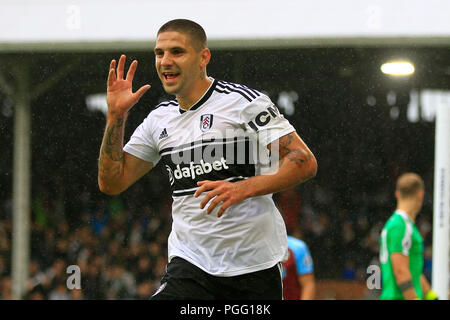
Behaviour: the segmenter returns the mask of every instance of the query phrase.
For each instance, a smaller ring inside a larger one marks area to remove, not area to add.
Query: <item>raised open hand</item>
[[[123,79],[126,56],[121,54],[116,71],[116,60],[112,60],[110,66],[107,82],[107,96],[108,112],[119,114],[124,114],[135,104],[136,104],[143,95],[150,87],[150,85],[145,85],[140,88],[134,93],[132,91],[132,83],[138,62],[135,59],[131,64],[125,79]]]

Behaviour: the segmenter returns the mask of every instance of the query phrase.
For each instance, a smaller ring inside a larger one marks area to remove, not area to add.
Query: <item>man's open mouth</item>
[[[179,75],[179,73],[167,72],[163,72],[163,74],[165,81],[170,82],[175,81]]]

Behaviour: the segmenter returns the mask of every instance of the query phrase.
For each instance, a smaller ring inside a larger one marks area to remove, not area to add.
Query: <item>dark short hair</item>
[[[203,28],[197,23],[193,21],[186,19],[176,19],[167,22],[158,30],[157,37],[161,33],[169,31],[175,31],[188,34],[191,38],[194,47],[200,50],[207,47],[207,37],[205,32]]]
[[[405,198],[413,196],[417,194],[420,190],[424,190],[424,184],[423,180],[418,174],[414,173],[403,173],[397,180],[396,187],[396,191],[398,191],[400,195],[400,197]]]

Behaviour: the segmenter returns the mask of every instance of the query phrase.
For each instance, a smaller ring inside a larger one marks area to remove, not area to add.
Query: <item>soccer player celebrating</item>
[[[380,258],[382,281],[382,292],[379,299],[386,300],[405,300],[422,299],[433,300],[437,299],[436,293],[432,290],[430,285],[423,273],[424,258],[423,255],[423,240],[415,224],[415,219],[422,207],[424,195],[424,183],[421,177],[414,173],[405,173],[398,178],[396,185],[395,196],[397,200],[397,206],[395,211],[386,223],[382,231],[380,241]]]
[[[287,237],[284,222],[272,199],[272,194],[299,184],[315,176],[317,168],[316,159],[307,146],[266,95],[247,86],[223,81],[207,76],[206,69],[211,57],[205,33],[201,26],[190,20],[178,19],[167,22],[158,30],[155,50],[155,67],[166,93],[174,95],[176,99],[159,104],[135,130],[128,143],[124,146],[124,128],[129,110],[151,86],[145,85],[133,93],[132,84],[138,61],[132,62],[124,79],[125,55],[121,56],[117,65],[115,60],[111,61],[107,83],[107,99],[108,107],[106,127],[99,155],[98,181],[101,192],[118,195],[147,173],[160,161],[167,169],[172,191],[172,228],[168,241],[168,264],[159,289],[151,299],[282,299],[280,263],[287,255]]]

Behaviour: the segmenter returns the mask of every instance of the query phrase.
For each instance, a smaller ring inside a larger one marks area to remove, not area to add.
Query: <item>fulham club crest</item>
[[[200,123],[200,129],[204,132],[208,131],[212,126],[213,122],[213,115],[211,114],[205,114],[201,116]]]

